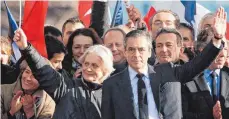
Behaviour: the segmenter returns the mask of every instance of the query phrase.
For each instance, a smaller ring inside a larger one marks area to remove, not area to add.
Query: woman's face
[[[91,37],[80,35],[76,36],[75,36],[73,40],[72,50],[73,56],[76,61],[78,61],[78,60],[83,54],[86,50],[88,48],[93,45],[93,41]]]
[[[100,84],[102,83],[101,80],[102,76],[103,77],[105,73],[103,66],[103,62],[101,58],[99,56],[94,53],[89,53],[85,58],[84,62],[82,64],[82,70],[83,68],[82,73],[83,77],[86,81]]]
[[[32,72],[28,66],[27,67],[24,71],[21,78],[22,84],[22,88],[25,90],[35,90],[39,87],[39,83],[38,82],[34,77],[32,73]]]

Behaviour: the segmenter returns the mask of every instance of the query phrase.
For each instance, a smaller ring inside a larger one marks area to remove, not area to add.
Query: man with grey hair
[[[200,33],[200,32],[208,27],[212,27],[214,19],[215,14],[213,13],[208,13],[204,15],[201,19],[198,25],[198,33]]]
[[[126,34],[122,29],[118,28],[112,28],[108,30],[107,30],[104,35],[103,38],[104,45],[112,51],[113,56],[114,60],[113,61],[115,70],[116,71],[112,73],[112,75],[117,73],[121,71],[126,68],[127,64],[126,59],[124,55],[124,39]]]
[[[205,69],[215,58],[218,54],[222,48],[224,43],[221,36],[226,32],[221,29],[225,26],[224,22],[217,22],[220,21],[225,20],[223,16],[219,15],[217,17],[215,33],[214,32],[215,37],[201,53],[200,55],[199,55],[191,61],[181,66],[174,65],[173,63],[167,63],[153,67],[147,64],[147,59],[151,56],[152,46],[151,44],[152,42],[151,38],[149,38],[149,34],[143,31],[135,30],[128,33],[125,38],[125,54],[128,65],[126,69],[116,75],[113,76],[106,80],[103,85],[102,110],[102,115],[103,119],[159,119],[160,114],[165,118],[178,119],[182,118],[181,105],[181,101],[175,100],[177,95],[171,95],[171,93],[167,93],[170,95],[159,95],[159,91],[166,85],[170,82],[179,82],[184,83],[189,81],[189,77],[193,77]],[[170,103],[171,105],[163,104],[164,100],[169,100],[174,99],[174,103]],[[158,97],[163,97],[162,100]],[[222,9],[221,12],[225,12]],[[158,35],[160,36],[164,34]]]

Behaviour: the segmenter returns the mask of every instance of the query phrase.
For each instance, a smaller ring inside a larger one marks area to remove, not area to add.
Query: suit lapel
[[[229,77],[226,71],[222,70],[221,73],[221,96],[225,98],[223,99],[226,99],[226,96],[228,95],[228,91],[229,87],[228,89],[229,85]]]
[[[124,71],[121,76],[121,80],[118,83],[120,90],[121,96],[123,96],[123,100],[122,100],[124,103],[124,109],[125,107],[127,111],[133,114],[133,116],[137,117],[136,112],[134,106],[134,101],[131,83],[129,75],[128,68],[125,68]]]
[[[196,82],[198,87],[199,87],[200,91],[209,91],[210,93],[210,90],[206,82],[203,74],[201,74],[201,75],[194,78],[195,82]]]
[[[153,93],[154,99],[158,112],[160,111],[159,108],[159,89],[161,74],[159,73],[156,74],[155,70],[154,72],[154,67],[149,65],[148,64],[148,69],[150,81],[151,87]]]

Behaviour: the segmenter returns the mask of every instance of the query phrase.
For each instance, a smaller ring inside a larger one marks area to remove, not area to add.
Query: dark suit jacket
[[[220,50],[220,49],[216,48],[211,42],[210,44],[206,46],[202,53],[191,61],[181,66],[178,66],[171,63],[163,64],[158,65],[154,67],[150,66],[148,70],[150,79],[151,79],[151,86],[154,98],[155,103],[160,113],[161,109],[159,101],[159,90],[160,84],[163,84],[167,82],[180,82],[184,83],[190,81],[187,79],[192,79],[190,78],[185,78],[188,77],[194,77],[208,67],[209,65],[215,58],[218,54]],[[134,110],[133,95],[131,87],[128,70],[126,67],[126,69],[104,81],[103,87],[102,110],[102,115],[103,119],[136,119],[136,115]],[[167,105],[165,106],[172,107],[174,106],[173,105]],[[174,104],[175,106],[178,104]],[[174,98],[174,95],[173,97],[170,98]],[[163,112],[166,113],[168,112]],[[181,114],[176,114],[179,115]]]
[[[182,92],[183,106],[183,111],[184,119],[213,119],[213,107],[214,105],[213,100],[204,77],[204,75],[202,72],[201,74],[195,77],[194,80],[185,84]],[[229,69],[225,67],[222,69],[221,70],[220,75],[221,79],[220,94],[220,100],[222,111],[223,119],[229,119]]]

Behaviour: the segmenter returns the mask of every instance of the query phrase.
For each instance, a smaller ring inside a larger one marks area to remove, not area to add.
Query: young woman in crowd
[[[64,60],[63,63],[63,67],[71,76],[71,77],[75,78],[79,76],[82,69],[81,70],[81,65],[78,60],[80,56],[82,56],[86,49],[95,44],[102,44],[102,41],[94,30],[90,28],[85,28],[81,29],[78,29],[76,30],[70,35],[68,43],[66,47],[67,49],[68,54],[66,55]]]

